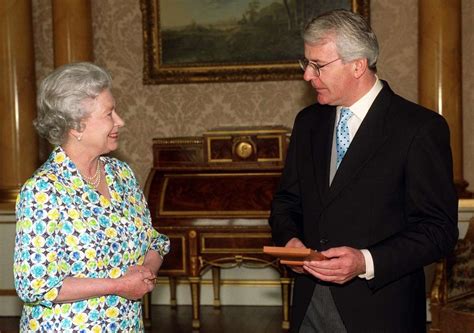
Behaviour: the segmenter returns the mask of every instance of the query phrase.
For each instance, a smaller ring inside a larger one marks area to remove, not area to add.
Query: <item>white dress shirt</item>
[[[331,183],[337,171],[336,164],[336,128],[340,117],[341,109],[344,107],[348,108],[353,112],[353,116],[348,120],[348,124],[350,139],[352,141],[371,106],[379,93],[382,90],[383,86],[382,82],[376,76],[376,81],[372,88],[361,98],[357,102],[350,106],[338,106],[336,109],[336,118],[333,139],[330,167],[330,183]],[[360,278],[364,278],[368,280],[372,279],[375,276],[373,259],[370,253],[367,249],[362,249],[361,251],[365,259],[366,269],[365,274],[358,275]]]

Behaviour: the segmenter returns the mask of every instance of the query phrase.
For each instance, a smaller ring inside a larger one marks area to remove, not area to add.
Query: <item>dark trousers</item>
[[[306,313],[299,331],[299,333],[346,333],[347,331],[336,307],[329,287],[324,285],[316,284],[311,301],[307,309]]]

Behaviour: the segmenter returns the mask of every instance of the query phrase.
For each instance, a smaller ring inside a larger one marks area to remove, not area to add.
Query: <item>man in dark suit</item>
[[[270,221],[274,241],[278,246],[312,248],[321,252],[328,260],[307,262],[293,269],[298,273],[295,281],[291,328],[293,332],[404,332],[425,332],[426,319],[424,266],[436,261],[452,250],[457,240],[457,197],[453,183],[452,162],[447,123],[442,116],[404,99],[394,93],[387,84],[376,76],[378,42],[370,27],[360,15],[344,10],[336,10],[313,19],[306,27],[303,35],[305,43],[305,58],[301,63],[305,79],[315,88],[318,103],[305,108],[296,117],[281,182],[273,200]]]

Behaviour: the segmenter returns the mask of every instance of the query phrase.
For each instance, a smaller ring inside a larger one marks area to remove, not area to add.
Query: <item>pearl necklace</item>
[[[95,173],[92,177],[88,177],[84,175],[83,176],[87,183],[89,183],[91,186],[96,187],[101,183],[100,160],[98,158],[96,171]]]

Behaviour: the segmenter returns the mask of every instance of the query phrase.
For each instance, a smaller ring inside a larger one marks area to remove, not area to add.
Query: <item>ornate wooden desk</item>
[[[153,141],[154,162],[145,187],[154,225],[160,231],[171,238],[171,252],[166,257],[159,274],[170,277],[171,306],[176,306],[176,277],[187,277],[191,287],[193,314],[192,329],[200,328],[200,277],[205,271],[212,269],[214,296],[214,306],[220,307],[219,287],[220,269],[240,265],[255,267],[272,267],[280,272],[281,278],[283,309],[283,328],[289,328],[288,314],[291,282],[284,267],[279,266],[275,259],[262,253],[262,246],[272,244],[270,230],[267,220],[273,195],[279,180],[283,166],[288,142],[289,130],[283,127],[265,127],[261,128],[224,128],[208,131],[201,137],[158,138]],[[145,305],[145,320],[150,314]]]

